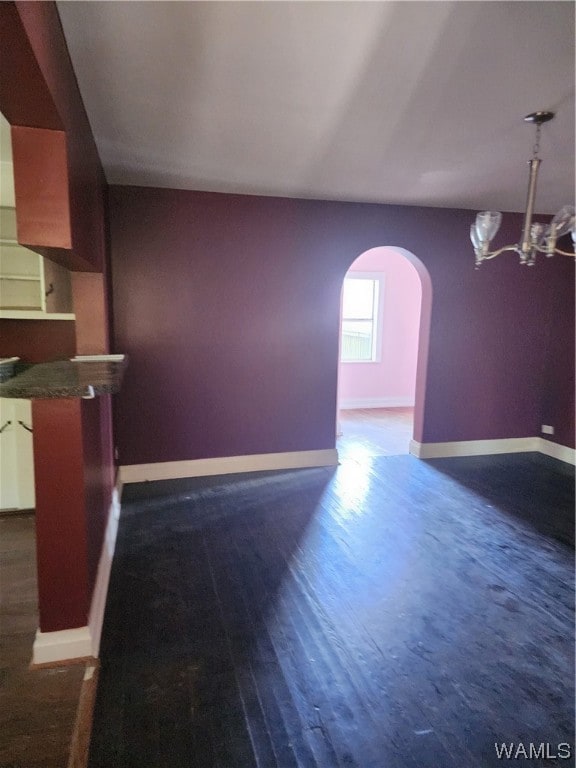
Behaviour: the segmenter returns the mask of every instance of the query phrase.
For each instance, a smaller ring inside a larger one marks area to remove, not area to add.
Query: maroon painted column
[[[90,600],[84,472],[81,400],[77,398],[60,399],[38,399],[32,401],[36,500],[36,520],[40,631],[49,632],[80,627],[87,625]]]

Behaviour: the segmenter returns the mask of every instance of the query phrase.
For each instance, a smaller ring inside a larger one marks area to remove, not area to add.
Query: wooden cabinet
[[[72,300],[71,280],[69,271],[61,266],[20,245],[16,239],[16,225],[15,210],[10,208],[0,208],[0,318],[25,319],[74,319]]]

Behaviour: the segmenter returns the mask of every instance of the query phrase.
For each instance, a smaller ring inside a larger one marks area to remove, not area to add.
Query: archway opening
[[[341,459],[361,459],[381,455],[408,454],[414,441],[421,441],[425,395],[425,385],[432,290],[429,272],[415,255],[400,247],[382,246],[369,249],[355,259],[345,276],[342,287],[338,376],[338,451]]]

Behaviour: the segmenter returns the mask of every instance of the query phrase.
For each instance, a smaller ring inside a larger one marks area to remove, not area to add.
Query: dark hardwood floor
[[[574,752],[573,553],[567,543],[574,516],[573,469],[535,454],[421,462],[411,456],[381,456],[361,461],[347,459],[336,470],[318,469],[142,484],[126,487],[105,620],[100,677],[89,763],[91,768],[471,768],[506,764],[496,754],[495,743],[547,744],[551,756],[566,742]],[[511,760],[531,765],[574,765],[574,759]]]
[[[70,750],[82,687],[85,665],[62,666],[51,668],[30,668],[34,638],[38,623],[35,522],[33,512],[0,516],[0,768],[68,768],[70,757]]]

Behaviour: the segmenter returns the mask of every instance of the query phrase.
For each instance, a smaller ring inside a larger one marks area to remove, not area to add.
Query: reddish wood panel
[[[106,181],[71,63],[55,3],[3,2],[0,6],[0,41],[2,53],[2,68],[0,74],[0,110],[13,126],[63,130],[66,136],[66,180],[59,178],[58,185],[65,186],[69,201],[68,235],[63,237],[66,226],[61,219],[43,222],[51,228],[51,238],[44,241],[28,231],[29,219],[36,221],[36,212],[30,214],[19,208],[18,214],[26,224],[22,241],[43,255],[71,269],[83,271],[100,271],[105,261],[104,216]],[[26,186],[30,172],[37,183],[36,169],[30,170],[31,159],[25,159],[22,171],[19,166],[20,160],[15,158],[14,177]],[[51,195],[53,187],[36,184],[34,205],[44,206],[47,192]],[[58,242],[54,243],[54,227],[58,233]],[[32,152],[41,152],[41,147],[35,147]]]
[[[66,253],[54,253],[49,256],[70,269],[84,271],[101,271],[105,260],[104,221],[105,214],[104,205],[106,181],[70,59],[56,4],[52,2],[15,2],[16,8],[27,36],[31,51],[36,60],[61,119],[66,133],[72,239],[74,251]],[[12,76],[20,82],[19,73],[15,72]]]
[[[2,53],[2,65],[0,69],[0,101],[2,114],[12,124],[57,129],[61,129],[63,125],[38,63],[34,55],[15,3],[10,2],[0,2],[0,49]],[[18,73],[17,80],[13,73]],[[24,82],[26,87],[20,87]]]
[[[1,58],[0,109],[21,136],[25,136],[22,126],[65,131],[57,160],[67,160],[51,184],[38,184],[38,163],[25,153],[17,154],[15,173],[21,184],[35,185],[36,198],[29,203],[42,208],[57,187],[62,200],[67,195],[69,202],[68,237],[60,240],[64,245],[55,245],[57,238],[26,237],[32,249],[73,270],[87,272],[103,270],[105,262],[105,179],[73,70],[55,2],[0,2]],[[41,629],[45,631],[75,627],[86,623],[90,589],[101,550],[113,475],[110,400],[104,397],[98,406],[86,405],[86,401],[37,401],[34,406],[37,434],[36,460],[38,471],[37,495],[39,514],[38,534]],[[2,338],[2,354],[14,354],[32,362],[68,357],[76,352],[75,324],[68,322],[49,328],[37,322],[32,325],[18,321],[19,328],[13,327]],[[92,323],[102,323],[102,329],[86,329],[90,310],[87,302],[80,318],[80,336],[85,351],[88,334],[101,338],[108,332],[101,308],[92,315]],[[43,235],[62,229],[62,218],[41,220]],[[30,152],[40,154],[45,134],[36,131]],[[28,215],[19,200],[18,214],[26,220]],[[81,420],[82,406],[92,415]]]
[[[37,552],[40,628],[43,633],[86,625],[91,597],[89,587],[86,506],[85,499],[81,399],[32,400],[34,434],[34,459],[35,465]]]
[[[71,321],[49,320],[15,320],[1,319],[0,323],[1,353],[3,357],[19,356],[23,362],[38,363],[68,358],[76,355],[75,323]]]
[[[106,316],[106,306],[107,302],[105,280],[103,274],[74,272],[72,276],[72,283],[74,310],[76,319],[76,341],[78,354],[102,354],[108,352],[108,332]]]
[[[65,132],[45,129],[11,126],[18,239],[21,244],[47,246],[59,248],[72,248],[70,220],[69,193],[66,142]]]
[[[82,400],[80,404],[82,415],[82,424],[85,504],[87,512],[86,519],[89,588],[91,593],[95,583],[108,515],[111,496],[114,483],[114,471],[111,426],[111,411],[110,396],[103,396],[90,400]]]

